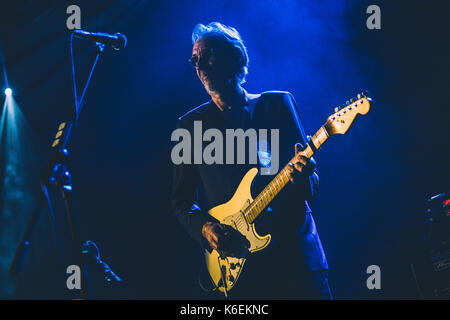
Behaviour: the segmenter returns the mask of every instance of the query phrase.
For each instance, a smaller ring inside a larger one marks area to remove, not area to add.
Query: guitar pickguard
[[[249,224],[246,220],[242,212],[250,204],[250,200],[248,200],[247,203],[241,211],[235,214],[229,216],[220,222],[231,226],[238,231],[250,242],[250,246],[249,251],[252,253],[256,251],[264,249],[269,243],[271,238],[269,234],[267,237],[262,237],[257,234],[253,224]]]

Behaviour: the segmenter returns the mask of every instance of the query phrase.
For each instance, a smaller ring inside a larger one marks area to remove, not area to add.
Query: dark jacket
[[[190,111],[178,119],[177,127],[187,129],[194,140],[193,121],[202,121],[202,132],[212,127],[221,130],[224,138],[223,145],[225,146],[225,129],[249,128],[260,129],[279,129],[279,169],[283,168],[294,155],[294,144],[298,142],[305,146],[307,142],[297,105],[290,92],[270,91],[262,93],[256,105],[234,108],[230,111],[220,111],[212,100]],[[318,180],[317,169],[313,175],[294,185],[289,183],[271,203],[267,212],[263,212],[255,221],[255,227],[259,235],[272,234],[272,241],[268,249],[277,251],[284,250],[290,254],[294,252],[303,260],[309,270],[322,270],[328,268],[326,259],[307,200],[311,199],[317,194]],[[208,214],[208,210],[231,199],[240,181],[249,169],[261,165],[223,164],[193,164],[189,164],[174,165],[174,180],[171,204],[172,211],[190,235],[203,247],[207,246],[201,234],[203,223],[216,220]],[[265,176],[257,175],[252,188],[253,198],[274,176]],[[267,137],[271,151],[269,130]],[[202,142],[204,147],[211,142]],[[257,146],[246,146],[250,148],[257,148]],[[224,162],[226,150],[223,150]],[[193,159],[193,149],[191,153]]]

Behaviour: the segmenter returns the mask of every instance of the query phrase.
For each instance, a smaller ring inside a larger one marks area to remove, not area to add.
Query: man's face
[[[196,72],[200,80],[209,94],[219,93],[227,83],[226,75],[223,69],[223,63],[219,64],[220,61],[217,60],[217,56],[220,49],[212,38],[198,39],[193,46],[192,59],[195,65]]]

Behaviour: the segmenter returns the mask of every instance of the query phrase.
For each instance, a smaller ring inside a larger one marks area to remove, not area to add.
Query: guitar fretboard
[[[258,216],[270,203],[275,197],[286,185],[289,181],[289,177],[287,169],[288,165],[286,165],[249,205],[244,211],[243,213],[248,223],[253,223]],[[323,125],[311,139],[311,143],[313,144],[316,150],[320,148],[330,136]],[[299,154],[310,158],[315,152],[308,143],[305,149],[294,156],[290,162],[293,163]]]

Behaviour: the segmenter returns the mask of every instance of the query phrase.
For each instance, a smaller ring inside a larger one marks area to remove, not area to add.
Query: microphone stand
[[[98,42],[96,44],[97,48],[95,57],[93,61],[89,75],[87,79],[81,96],[78,99],[77,94],[72,49],[72,33],[70,41],[72,60],[72,69],[74,80],[74,85],[75,105],[69,121],[60,124],[51,147],[52,153],[49,163],[43,173],[41,181],[41,187],[40,198],[37,206],[33,212],[30,220],[22,240],[17,249],[9,271],[11,275],[17,275],[23,265],[26,254],[30,247],[31,243],[31,235],[35,227],[41,209],[46,204],[52,228],[52,236],[57,248],[57,253],[65,275],[65,271],[63,260],[63,254],[59,239],[58,230],[54,214],[52,203],[48,191],[49,186],[61,191],[61,193],[64,203],[71,235],[72,243],[76,260],[81,272],[81,299],[90,299],[92,295],[86,264],[83,262],[82,247],[76,228],[72,208],[71,194],[72,188],[71,180],[71,175],[65,164],[65,162],[69,154],[68,149],[69,142],[77,123],[81,111],[84,104],[86,91],[100,56],[104,49],[105,45]]]

